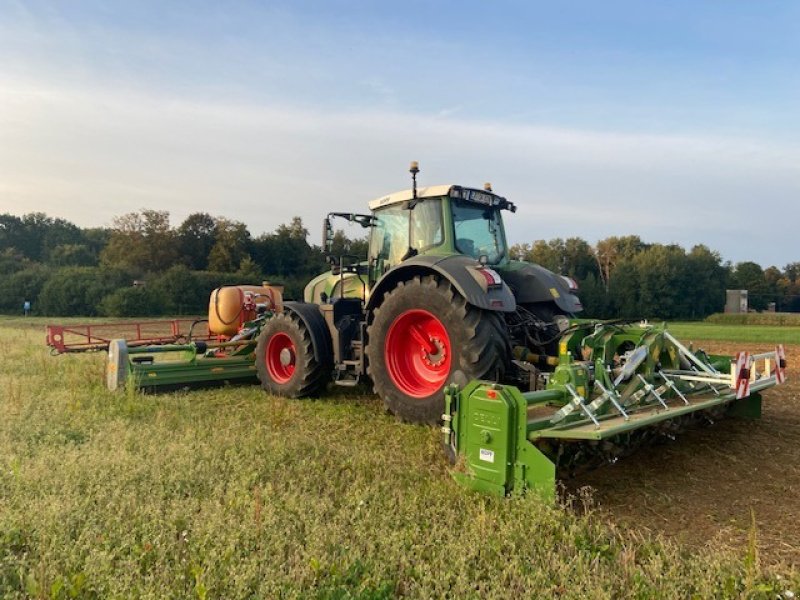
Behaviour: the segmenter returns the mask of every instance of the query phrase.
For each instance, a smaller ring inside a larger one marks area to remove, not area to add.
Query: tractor
[[[411,163],[412,188],[375,199],[369,203],[370,214],[331,212],[323,221],[323,247],[330,251],[333,238],[332,218],[340,218],[369,229],[368,257],[327,255],[332,268],[309,282],[304,291],[304,302],[284,302],[284,310],[262,326],[256,351],[256,368],[262,387],[270,393],[292,397],[314,395],[332,378],[337,385],[353,386],[367,377],[389,411],[406,421],[434,423],[441,419],[445,387],[451,382],[478,379],[509,382],[528,390],[532,382],[529,361],[514,360],[514,348],[522,348],[544,366],[556,355],[558,334],[569,326],[569,319],[582,310],[575,282],[534,264],[511,259],[503,224],[503,212],[516,212],[515,204],[494,193],[488,183],[481,190],[452,184],[417,188],[418,164]]]

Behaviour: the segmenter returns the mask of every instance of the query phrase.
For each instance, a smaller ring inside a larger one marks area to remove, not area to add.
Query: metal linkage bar
[[[570,383],[565,385],[566,388],[572,396],[574,400],[588,417],[592,420],[595,426],[599,427],[599,422],[592,411],[587,407],[582,396],[581,397]]]
[[[596,412],[605,402],[606,397],[625,420],[629,420],[629,416],[618,401],[616,391],[607,389],[601,384],[599,380],[595,380],[595,384],[604,393],[590,404],[590,407]],[[595,406],[599,399],[603,401]]]
[[[667,331],[663,332],[664,337],[674,344],[683,355],[703,371],[710,375],[714,375],[719,374],[717,370],[702,361],[684,345]]]
[[[685,381],[692,381],[714,385],[713,384],[730,386],[730,378],[728,374],[708,375],[701,374],[697,371],[673,370],[663,370],[660,372],[671,377]]]
[[[726,388],[730,388],[730,384],[724,377],[720,378],[703,378],[698,375],[699,371],[694,366],[692,371],[684,372],[684,375],[678,375],[677,378],[687,382],[693,386],[693,391],[697,393],[696,384],[698,383],[702,384],[701,390],[708,388],[717,396],[719,397],[720,393],[716,386],[723,386]]]
[[[575,408],[580,408],[592,421],[599,428],[599,422],[594,414],[586,405],[583,397],[579,395],[575,389],[571,384],[567,383],[564,388],[572,395],[572,400],[557,411],[551,419],[551,423],[555,424],[561,421],[574,412]]]
[[[689,401],[685,396],[675,384],[663,371],[659,371],[658,375],[660,375],[664,380],[668,388],[674,392],[681,398],[685,405],[689,405]]]
[[[643,384],[646,391],[645,397],[652,394],[664,408],[666,411],[669,407],[658,392],[656,388],[645,379],[641,374],[637,374],[637,376]]]

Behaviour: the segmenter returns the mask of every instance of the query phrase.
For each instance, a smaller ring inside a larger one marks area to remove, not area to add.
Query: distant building
[[[726,290],[726,298],[725,313],[748,313],[748,290]]]

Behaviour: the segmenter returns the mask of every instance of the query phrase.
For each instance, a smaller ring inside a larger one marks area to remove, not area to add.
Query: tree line
[[[169,314],[202,314],[206,311],[209,294],[216,286],[240,283],[259,283],[266,280],[285,284],[287,297],[300,299],[306,281],[328,268],[321,247],[307,243],[308,231],[298,216],[270,233],[253,236],[244,223],[200,212],[189,215],[178,227],[171,226],[169,212],[145,209],[114,218],[110,228],[80,228],[66,220],[36,213],[17,216],[6,214],[0,215],[0,312],[19,313],[25,300],[32,301],[34,314],[65,316],[150,316]],[[366,239],[351,240],[340,230],[334,234],[334,253],[366,254]]]
[[[171,226],[169,212],[146,209],[116,217],[109,228],[81,228],[68,221],[36,212],[20,216],[0,214],[0,312],[19,313],[25,300],[33,302],[34,314],[66,316],[78,315],[139,316],[205,313],[209,291],[220,285],[269,281],[284,283],[288,297],[299,299],[307,281],[327,268],[322,248],[308,243],[308,232],[299,216],[269,233],[253,236],[244,223],[199,212],[190,215],[176,227]],[[702,244],[688,251],[677,245],[649,244],[634,235],[602,239],[592,245],[580,238],[542,240],[511,246],[512,258],[534,262],[577,280],[586,315],[601,317],[684,319],[702,318],[723,309],[726,289],[748,289],[751,307],[762,311],[772,301],[780,311],[800,312],[800,263],[763,268],[755,262],[729,263]],[[340,229],[334,235],[334,254],[367,255],[366,239],[349,239]]]
[[[773,302],[777,311],[800,312],[800,262],[788,263],[782,270],[774,266],[764,268],[755,262],[747,261],[734,264],[723,262],[720,254],[701,244],[694,246],[688,251],[676,244],[645,243],[638,235],[602,238],[593,246],[580,238],[542,240],[511,246],[512,258],[534,262],[575,279],[579,283],[581,299],[586,309],[586,314],[602,318],[628,318],[699,319],[724,309],[727,289],[748,289],[750,308],[764,311]]]

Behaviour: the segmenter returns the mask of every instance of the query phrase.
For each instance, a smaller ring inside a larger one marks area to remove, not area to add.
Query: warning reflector
[[[736,359],[736,398],[741,399],[749,396],[750,392],[750,379],[751,357],[750,352],[738,352]]]
[[[776,382],[778,384],[783,384],[786,379],[785,371],[786,365],[785,350],[783,344],[779,344],[776,348],[776,370],[775,368]]]

